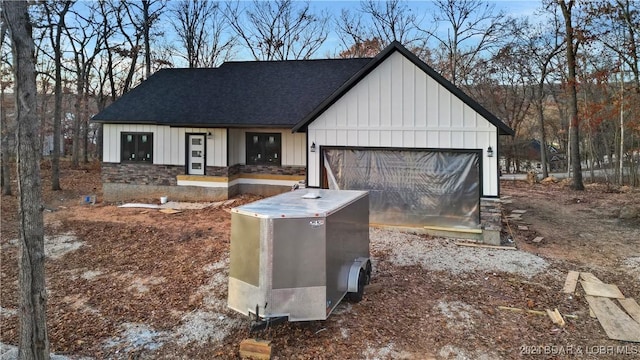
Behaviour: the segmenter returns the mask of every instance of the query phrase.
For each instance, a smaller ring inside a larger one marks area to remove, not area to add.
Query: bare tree
[[[374,37],[380,39],[387,45],[393,41],[397,41],[408,47],[414,44],[418,40],[416,24],[418,20],[417,16],[402,0],[390,0],[383,2],[368,0],[360,3],[360,11],[369,16],[372,21],[368,31]]]
[[[182,55],[187,61],[189,68],[204,67],[214,67],[228,59],[235,44],[235,37],[228,33],[230,29],[228,18],[224,16],[220,3],[204,0],[187,0],[178,2],[176,7],[173,11],[175,18],[173,25],[183,46],[185,51]]]
[[[516,171],[520,171],[520,161],[524,154],[522,149],[529,146],[531,130],[527,121],[532,103],[532,91],[527,74],[528,64],[527,57],[523,57],[516,35],[523,27],[527,26],[526,20],[511,29],[508,37],[513,39],[500,49],[487,63],[483,71],[475,77],[474,84],[469,90],[484,106],[501,119],[515,131],[515,136],[501,139],[508,143],[502,149],[507,150],[502,153],[506,159],[506,164],[510,167],[512,161]]]
[[[152,55],[151,42],[154,37],[163,33],[161,32],[155,32],[154,27],[164,12],[168,0],[140,0],[140,5],[135,1],[129,1],[121,7],[127,14],[137,36],[142,37],[144,56],[144,71],[143,78],[147,78],[151,75],[152,63],[153,62]]]
[[[65,1],[60,3],[50,2],[44,2],[43,5],[49,27],[49,36],[54,55],[55,72],[54,75],[54,91],[55,95],[54,104],[53,133],[53,150],[51,160],[52,171],[51,180],[51,189],[55,191],[61,190],[60,181],[60,165],[59,165],[61,149],[60,150],[61,134],[62,108],[62,63],[61,38],[63,30],[66,27],[65,20],[66,15],[72,5],[72,1]]]
[[[11,85],[11,80],[5,80],[5,76],[9,75],[8,73],[4,73],[9,69],[9,66],[2,66],[0,72],[0,112],[1,144],[1,173],[0,178],[2,191],[2,195],[11,195],[12,193],[9,163],[11,156],[11,151],[9,143],[9,138],[13,132],[9,129],[9,125],[7,117],[7,110],[5,104],[5,88]],[[0,24],[0,48],[4,47],[4,41],[7,29],[6,22],[4,20]],[[9,60],[6,53],[3,51],[0,59],[0,63],[9,65]]]
[[[463,83],[470,84],[472,71],[484,65],[483,54],[498,47],[502,39],[505,22],[505,14],[501,11],[496,11],[494,4],[478,0],[434,0],[435,5],[439,10],[434,16],[434,27],[423,30],[438,42],[440,53],[440,61],[436,66],[441,73],[457,86]],[[445,37],[440,29],[441,23],[448,26]]]
[[[580,152],[579,127],[577,91],[576,66],[576,55],[578,44],[575,32],[573,14],[575,0],[556,0],[561,10],[565,24],[565,39],[568,77],[567,75],[569,98],[569,105],[570,127],[569,131],[570,139],[570,147],[573,175],[572,189],[576,190],[584,190],[584,186],[582,176]]]
[[[50,359],[46,322],[46,293],[44,259],[44,225],[42,209],[42,191],[40,171],[40,150],[36,94],[35,63],[34,59],[35,49],[31,31],[31,25],[26,1],[11,1],[3,3],[3,16],[9,28],[13,53],[15,83],[17,126],[17,172],[19,196],[20,246],[19,280],[20,302],[19,310],[20,324],[19,349],[18,359]]]
[[[517,32],[518,50],[521,56],[526,59],[528,65],[525,71],[530,83],[535,85],[533,93],[534,98],[533,103],[537,117],[540,136],[540,153],[542,168],[542,174],[544,178],[548,177],[548,161],[547,156],[548,144],[545,125],[545,99],[548,94],[547,89],[550,75],[553,71],[557,70],[554,65],[554,59],[563,51],[564,41],[560,33],[561,25],[560,20],[554,12],[548,19],[548,23],[534,26],[520,26],[520,31]],[[556,8],[548,9],[554,11]]]
[[[327,38],[328,15],[312,13],[308,2],[303,3],[290,0],[262,1],[254,0],[251,6],[240,7],[240,2],[229,4],[225,12],[231,26],[246,48],[251,53],[255,60],[271,60],[308,59],[318,50]]]
[[[627,0],[615,0],[613,1],[596,1],[587,3],[590,20],[588,30],[593,38],[616,55],[619,59],[629,70],[635,93],[640,93],[640,47],[638,43],[640,40],[640,5],[637,1]]]
[[[347,50],[339,56],[360,56],[358,52],[364,52],[365,57],[373,50],[379,51],[394,41],[398,41],[418,55],[422,57],[421,51],[425,49],[426,39],[423,32],[418,29],[417,23],[421,20],[405,1],[399,0],[377,1],[367,0],[361,2],[358,10],[353,13],[343,8],[340,16],[335,22],[341,41]],[[377,44],[377,49],[373,48]]]

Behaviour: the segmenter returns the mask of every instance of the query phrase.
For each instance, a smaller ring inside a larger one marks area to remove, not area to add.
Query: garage
[[[481,178],[479,165],[481,152],[464,150],[372,148],[344,147],[322,147],[323,167],[323,182],[322,187],[332,189],[357,190],[368,190],[370,198],[370,223],[407,227],[435,226],[455,228],[478,228],[480,221],[480,210]]]
[[[293,132],[305,132],[307,137],[307,186],[320,188],[370,190],[370,221],[374,224],[422,229],[431,228],[454,230],[460,233],[476,234],[481,231],[486,242],[486,231],[493,231],[491,241],[499,243],[499,226],[494,228],[493,213],[500,210],[493,207],[499,197],[499,177],[498,168],[499,136],[514,134],[507,125],[401,45],[393,43],[293,128]]]

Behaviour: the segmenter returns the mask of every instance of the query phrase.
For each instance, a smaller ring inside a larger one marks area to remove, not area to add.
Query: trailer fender
[[[368,272],[370,268],[370,262],[368,258],[357,258],[352,264],[349,271],[347,292],[352,293],[358,292],[358,278],[360,273],[360,269],[364,271],[366,276],[369,276]]]

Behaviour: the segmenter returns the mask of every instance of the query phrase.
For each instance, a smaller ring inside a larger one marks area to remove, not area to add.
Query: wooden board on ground
[[[159,212],[167,214],[171,214],[180,213],[181,211],[176,210],[168,208],[167,209],[163,209],[159,210]]]
[[[623,299],[618,299],[619,302],[625,310],[636,322],[640,323],[640,305],[632,298],[627,298]]]
[[[622,293],[616,285],[610,284],[601,283],[585,281],[580,281],[581,284],[586,294],[592,296],[621,299],[625,298]]]
[[[512,213],[519,214],[523,214],[527,212],[527,210],[523,210],[518,209],[514,210],[513,209]]]
[[[239,352],[242,359],[271,359],[271,342],[266,340],[246,339],[242,341],[241,340]]]
[[[516,312],[524,312],[537,315],[541,315],[548,316],[548,313],[545,311],[517,308],[513,307],[501,306],[496,307],[501,310],[506,310]],[[567,318],[578,319],[578,315],[569,314],[566,314],[563,316]]]
[[[529,230],[528,226],[523,225],[519,225],[518,228],[518,230],[524,231],[528,231]]]
[[[579,272],[575,271],[569,271],[569,272],[565,281],[564,287],[563,290],[564,293],[574,293],[576,288],[579,275]]]
[[[580,274],[580,278],[585,281],[598,283],[602,283],[602,281],[600,280],[592,274],[591,273],[581,272]]]
[[[517,250],[517,247],[505,246],[489,245],[476,243],[462,242],[455,242],[455,245],[460,246],[474,247],[485,248],[495,249],[506,250]]]
[[[598,320],[610,339],[634,342],[640,342],[640,324],[637,323],[623,311],[610,299],[602,297],[586,296],[589,305],[596,315]]]
[[[540,243],[544,238],[545,237],[537,236],[539,237],[535,237],[532,241],[535,243]]]
[[[559,312],[557,308],[552,311],[548,309],[546,309],[547,314],[551,319],[553,323],[558,325],[561,326],[565,326],[565,322],[563,318]]]

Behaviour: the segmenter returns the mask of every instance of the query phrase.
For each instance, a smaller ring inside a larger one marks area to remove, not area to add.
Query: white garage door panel
[[[479,167],[479,153],[466,151],[443,151],[342,148],[324,148],[324,163],[329,189],[370,190],[370,223],[401,226],[436,226],[466,228],[477,228],[479,223],[480,176]]]

